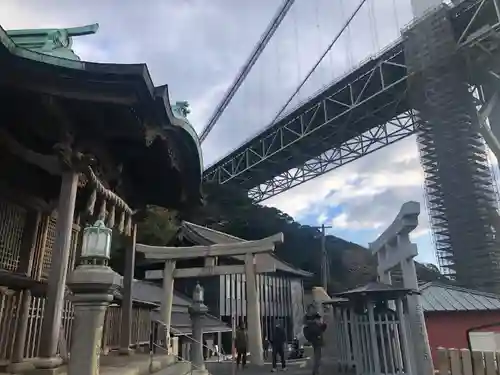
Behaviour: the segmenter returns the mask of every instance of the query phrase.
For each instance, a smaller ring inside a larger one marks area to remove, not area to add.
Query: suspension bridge
[[[436,251],[442,271],[458,281],[500,293],[500,251],[496,232],[500,229],[495,182],[488,162],[484,139],[493,152],[499,155],[500,111],[496,105],[498,81],[500,0],[457,0],[444,3],[440,0],[411,0],[406,11],[405,27],[398,18],[405,10],[401,2],[386,0],[337,1],[336,20],[337,30],[329,29],[331,38],[318,44],[317,60],[311,60],[312,53],[297,53],[296,62],[300,67],[296,84],[283,95],[283,105],[270,110],[265,90],[250,89],[262,104],[256,112],[247,96],[235,100],[258,65],[289,18],[306,16],[304,11],[293,11],[302,3],[286,0],[279,9],[246,63],[215,110],[200,137],[202,142],[213,134],[233,103],[239,103],[229,117],[248,136],[250,129],[262,129],[224,157],[207,167],[204,173],[204,181],[240,186],[258,203],[416,133],[425,180],[427,203]],[[330,71],[341,56],[346,58],[347,73],[332,75]],[[354,41],[360,42],[367,53],[355,62],[353,47],[357,45]],[[246,103],[252,113],[238,115]],[[396,31],[389,35],[387,25],[391,20]],[[281,81],[291,81],[278,71],[275,75]],[[319,31],[319,14],[326,14],[316,8],[316,23]],[[277,96],[275,87],[270,89],[275,100]],[[295,38],[299,37],[295,20]],[[231,138],[236,138],[235,130],[231,130]],[[371,39],[373,48],[366,48]]]

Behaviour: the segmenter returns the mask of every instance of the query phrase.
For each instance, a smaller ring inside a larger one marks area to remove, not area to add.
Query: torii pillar
[[[248,341],[252,364],[259,366],[264,366],[261,325],[260,320],[260,300],[256,277],[256,273],[267,272],[274,272],[276,268],[269,269],[257,268],[255,258],[257,254],[273,252],[276,243],[283,243],[283,233],[259,240],[227,244],[216,244],[204,246],[178,247],[166,247],[137,244],[136,250],[142,252],[147,260],[165,261],[165,267],[163,273],[163,284],[164,292],[161,309],[163,322],[168,332],[170,331],[171,316],[173,296],[173,284],[175,278],[195,278],[242,273],[246,275],[247,312],[248,334]],[[183,259],[192,259],[195,258],[205,258],[205,268],[175,269],[175,261]],[[239,256],[245,256],[245,262],[244,266],[235,265],[221,266],[214,265],[217,257]]]
[[[391,284],[390,270],[397,266],[401,266],[404,288],[419,292],[418,283],[414,259],[418,254],[417,245],[410,242],[409,234],[418,226],[418,217],[420,213],[420,203],[411,201],[403,204],[400,211],[393,222],[369,247],[373,254],[377,256],[378,264],[377,270],[380,282]],[[415,359],[416,374],[423,375],[433,375],[434,371],[424,316],[419,295],[415,293],[407,296],[407,302],[413,348],[411,357]]]

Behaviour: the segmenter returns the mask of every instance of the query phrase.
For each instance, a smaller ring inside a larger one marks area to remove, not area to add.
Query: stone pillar
[[[74,320],[69,363],[67,372],[72,375],[98,375],[104,321],[106,309],[113,299],[113,291],[119,288],[120,282],[119,276],[107,266],[81,265],[71,274],[68,285],[73,293],[74,313]]]
[[[260,301],[256,281],[256,276],[254,259],[255,259],[253,254],[245,254],[245,267],[247,306],[248,339],[248,343],[251,357],[250,358],[251,363],[258,366],[264,366],[263,353],[262,334],[260,320]]]
[[[418,254],[417,244],[411,243],[409,235],[418,225],[418,216],[420,213],[420,204],[417,202],[406,202],[402,206],[400,211],[393,223],[382,233],[376,241],[370,244],[370,248],[373,254],[377,254],[379,279],[385,281],[390,281],[390,270],[397,265],[401,266],[403,277],[403,286],[407,289],[418,291],[418,285],[414,259]],[[408,344],[415,349],[412,358],[416,360],[416,368],[419,375],[432,375],[434,371],[423,311],[420,302],[420,297],[415,294],[408,296],[407,300],[408,312],[408,321],[411,333],[411,342]]]
[[[172,309],[174,290],[174,274],[176,263],[175,261],[166,261],[165,263],[163,275],[163,298],[161,302],[161,316],[162,322],[165,326],[165,330],[167,338],[168,342],[170,338],[170,333],[171,319]],[[167,341],[167,347],[170,345]]]
[[[127,355],[131,353],[130,347],[131,335],[131,328],[133,319],[132,316],[133,304],[132,295],[135,264],[135,249],[137,226],[134,225],[131,236],[127,239],[127,243],[125,259],[125,270],[123,280],[123,296],[121,308],[121,318],[120,341],[120,354]]]
[[[64,305],[64,296],[69,256],[78,179],[78,174],[73,171],[69,170],[63,172],[61,187],[57,211],[56,235],[52,255],[51,266],[48,279],[47,296],[47,302],[44,312],[40,342],[40,357],[35,366],[41,369],[48,369],[57,367],[62,363],[62,359],[57,356],[58,343],[60,335],[62,312]]]
[[[419,294],[412,294],[407,296],[408,315],[411,327],[412,341],[415,351],[417,363],[417,369],[419,374],[433,374],[434,371],[430,347],[423,310]],[[401,261],[401,267],[403,279],[403,284],[406,289],[418,290],[418,284],[415,263],[412,257]],[[408,236],[402,236],[399,240],[399,246],[417,246],[411,243]]]
[[[416,366],[415,356],[413,348],[411,344],[411,338],[407,328],[407,322],[405,312],[404,314],[403,302],[401,298],[399,298],[395,301],[397,317],[399,324],[400,336],[401,342],[401,346],[403,350],[404,360],[402,357],[400,363],[398,363],[399,367],[399,370],[402,370],[403,365],[403,361],[408,367],[406,372],[410,375],[417,375]]]
[[[206,371],[203,353],[203,330],[204,318],[208,310],[207,306],[204,305],[202,296],[199,300],[195,297],[193,303],[189,308],[189,312],[192,324],[192,340],[190,351],[190,360],[192,363],[195,371],[203,372]],[[195,292],[195,296],[203,289],[197,284]]]

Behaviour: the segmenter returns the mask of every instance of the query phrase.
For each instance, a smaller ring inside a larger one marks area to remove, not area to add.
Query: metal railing
[[[194,364],[189,360],[192,358],[185,358],[171,350],[170,340],[171,342],[170,334],[167,330],[164,322],[157,320],[151,321],[150,344],[150,367],[153,367],[154,356],[158,349],[165,353],[165,354],[173,356],[177,362],[186,363],[190,363],[190,369],[180,375],[192,374],[194,370],[205,370],[202,368]],[[179,336],[185,337],[193,343],[200,345],[205,349],[209,351],[209,352],[214,350],[191,336],[190,336],[170,326],[170,331]],[[220,359],[226,357],[219,343],[219,351],[217,354],[217,364],[225,361]]]
[[[191,343],[195,343],[200,345],[210,353],[210,352],[214,352],[213,348],[211,348],[195,339],[190,335],[187,335],[181,331],[176,329],[172,327],[170,327],[171,333],[172,331],[175,335],[184,337],[191,341]],[[225,353],[219,342],[218,347],[218,352],[216,353],[217,357],[217,362],[222,362],[220,357],[225,358]],[[164,324],[160,322],[157,323],[165,325]]]

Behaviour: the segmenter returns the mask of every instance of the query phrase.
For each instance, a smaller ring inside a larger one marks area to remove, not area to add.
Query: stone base
[[[134,350],[130,348],[120,348],[118,352],[120,356],[121,355],[124,356],[128,356],[134,354]]]
[[[25,374],[30,375],[56,375],[62,372],[65,372],[65,368],[62,365],[64,360],[60,357],[42,358],[39,357],[30,362],[31,368],[26,371]]]
[[[63,364],[63,360],[61,357],[57,356],[57,357],[44,358],[40,357],[35,359],[33,363],[36,369],[53,369],[59,367]]]
[[[67,372],[66,368],[62,366],[58,366],[60,367],[50,368],[35,368],[27,371],[23,374],[30,375],[58,375]]]
[[[11,363],[7,365],[5,371],[8,373],[14,373],[12,374],[22,373],[34,370],[34,363],[31,361],[23,361],[21,362]]]
[[[195,375],[209,375],[209,371],[206,369],[192,369],[192,372],[191,370],[190,374]]]

